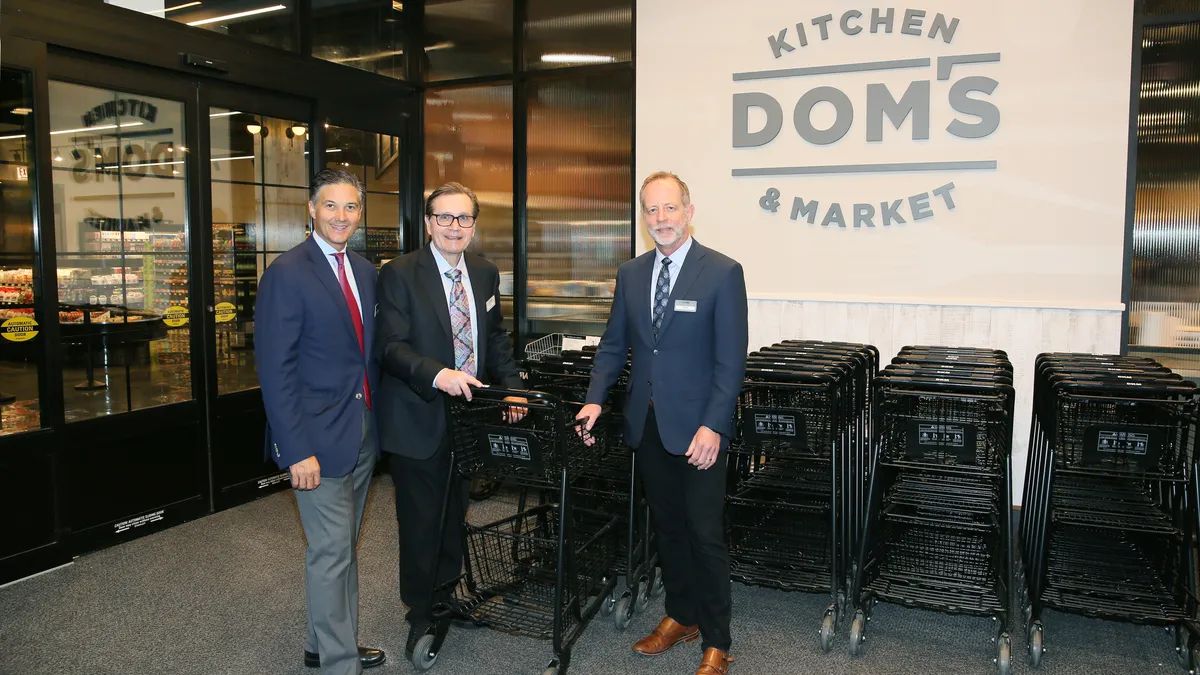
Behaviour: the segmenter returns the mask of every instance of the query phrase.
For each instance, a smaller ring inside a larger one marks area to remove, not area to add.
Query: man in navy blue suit
[[[306,538],[307,640],[303,662],[310,667],[320,666],[322,675],[355,675],[386,660],[383,651],[358,647],[358,579],[356,545],[379,446],[371,398],[379,377],[373,353],[376,271],[367,260],[345,246],[361,222],[365,196],[360,179],[346,171],[325,169],[312,178],[309,206],[314,236],[275,259],[259,281],[255,314],[255,351],[257,370],[268,420],[266,452],[281,468],[289,470]]]
[[[636,450],[637,465],[647,494],[663,574],[666,616],[651,634],[634,644],[634,651],[647,656],[661,655],[675,645],[702,637],[703,656],[696,675],[726,675],[729,665],[731,601],[729,561],[723,526],[728,444],[734,432],[734,411],[745,373],[748,338],[747,298],[742,265],[692,239],[689,230],[694,210],[686,184],[673,173],[656,172],[645,179],[639,194],[643,220],[657,248],[620,266],[609,320],[595,355],[587,403],[577,416],[591,429],[632,348],[630,381],[624,414],[626,442]]]

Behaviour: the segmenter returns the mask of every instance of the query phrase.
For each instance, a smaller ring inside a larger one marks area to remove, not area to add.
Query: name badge
[[[486,302],[486,311],[491,311],[495,307],[496,303],[495,296],[491,296]]]
[[[679,312],[686,312],[695,313],[697,310],[697,302],[689,300],[676,300],[674,306],[674,311]]]

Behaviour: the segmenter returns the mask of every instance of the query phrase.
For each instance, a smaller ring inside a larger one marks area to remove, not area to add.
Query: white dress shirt
[[[653,322],[655,299],[659,276],[664,258],[669,257],[672,263],[668,266],[669,284],[669,294],[673,289],[682,266],[693,241],[693,237],[689,235],[685,242],[670,256],[664,256],[661,251],[656,248],[649,292],[651,317],[651,322]]]
[[[364,311],[349,256],[349,249],[345,248],[341,253],[346,253],[343,257],[346,276],[360,314],[360,321],[363,321]],[[313,236],[333,271],[335,280],[340,285],[340,279],[338,275],[338,262],[335,254],[340,253],[320,236],[314,233]]]
[[[457,266],[451,266],[436,248],[431,245],[430,248],[438,268],[439,276],[442,282],[448,310],[453,311],[453,302],[452,298],[453,282],[445,273],[453,269],[458,269],[462,272],[460,279],[467,297],[470,311],[471,343],[477,369],[479,361],[478,340],[479,329],[478,314],[473,290],[465,262],[464,255],[460,255]],[[455,369],[455,364],[451,364],[449,369]],[[437,376],[435,376],[434,385],[436,386]]]

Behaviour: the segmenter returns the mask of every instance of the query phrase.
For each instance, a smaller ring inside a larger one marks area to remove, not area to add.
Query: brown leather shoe
[[[695,641],[699,636],[698,625],[685,626],[666,616],[649,635],[636,642],[633,646],[633,651],[646,656],[656,656],[664,653],[677,644]]]
[[[729,667],[729,663],[733,661],[725,652],[715,648],[708,648],[705,652],[700,666],[695,675],[727,675]]]

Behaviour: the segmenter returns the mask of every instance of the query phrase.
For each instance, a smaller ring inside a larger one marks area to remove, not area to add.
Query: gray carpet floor
[[[258,674],[317,675],[301,664],[305,627],[303,560],[304,539],[292,493],[286,492],[80,558],[73,565],[0,589],[0,672],[4,675],[237,675]],[[734,675],[827,673],[831,674],[994,673],[993,622],[880,605],[875,611],[863,656],[849,657],[844,624],[831,654],[819,651],[817,630],[824,604],[820,597],[734,585]],[[1022,629],[1014,640],[1014,673],[1136,675],[1183,672],[1176,663],[1171,636],[1160,628],[1138,627],[1051,613],[1046,618],[1047,653],[1038,672],[1027,666]],[[375,479],[360,545],[360,642],[387,650],[388,664],[369,673],[412,673],[402,653],[407,628],[397,589],[397,536],[390,478]],[[630,645],[661,618],[662,599],[656,599],[621,633],[608,620],[597,616],[576,645],[569,672],[581,675],[605,674],[692,675],[700,659],[698,642],[651,660],[631,653]],[[539,675],[551,657],[550,643],[483,630],[453,630],[433,672],[448,675]],[[480,521],[511,510],[511,500],[503,495],[473,506],[471,520]]]

